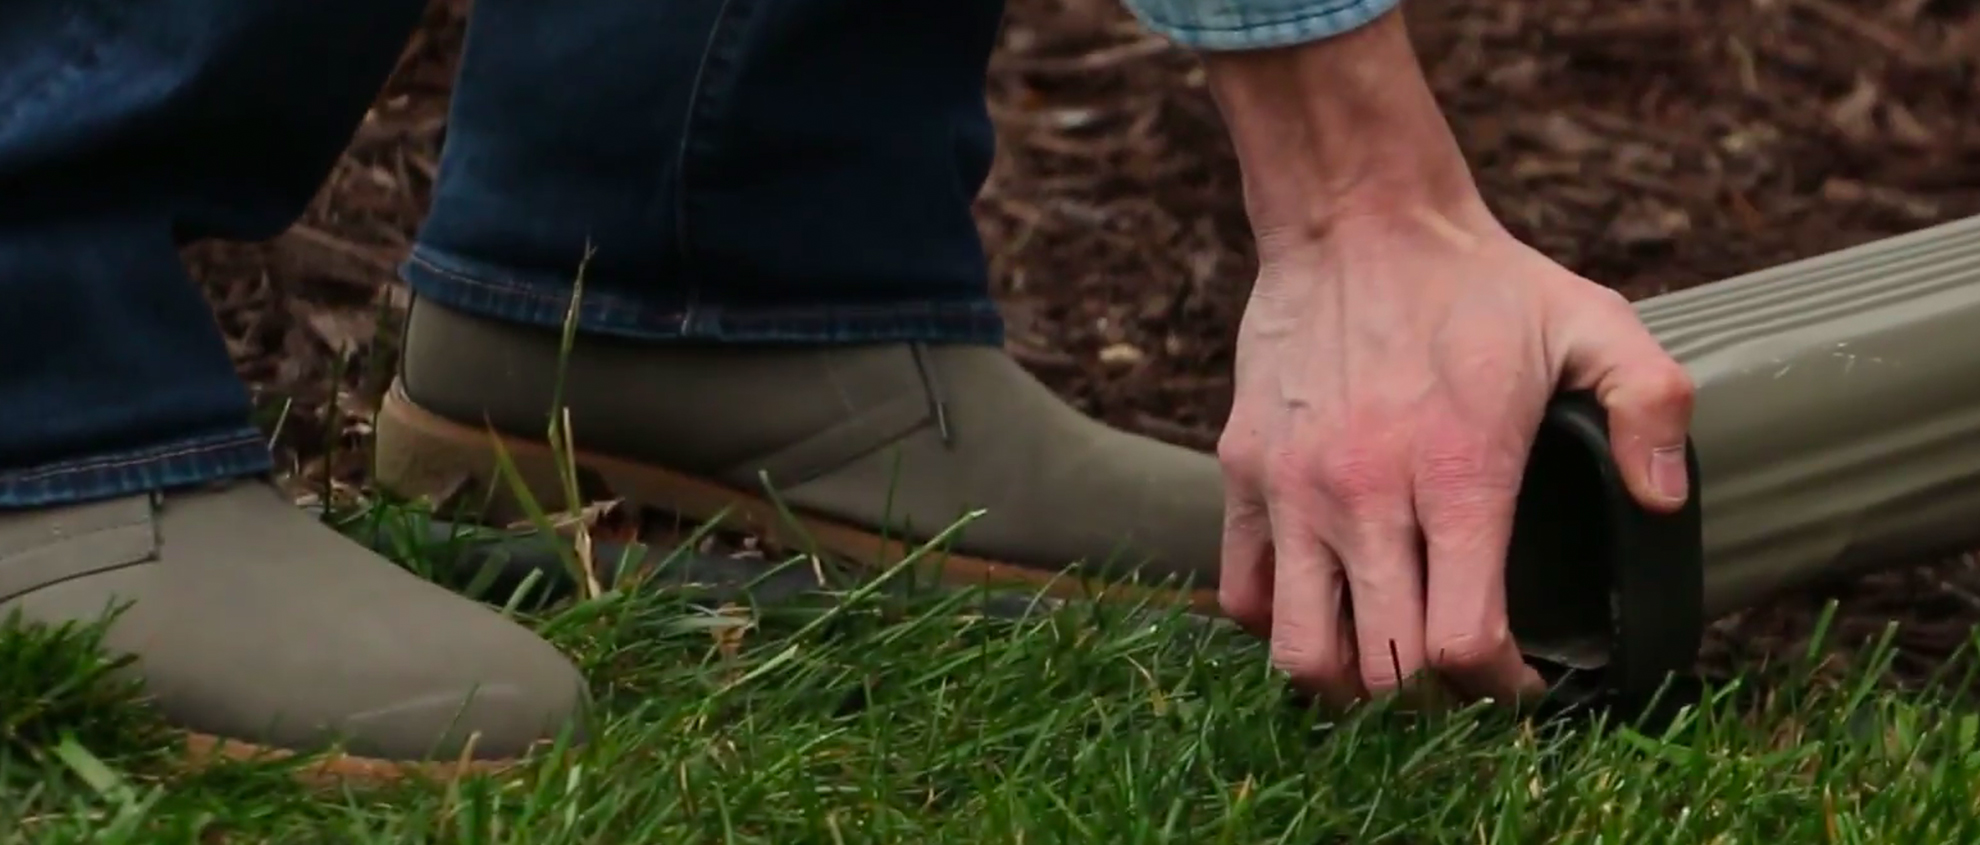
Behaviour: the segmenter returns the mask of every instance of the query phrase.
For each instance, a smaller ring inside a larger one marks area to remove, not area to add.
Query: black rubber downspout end
[[[1519,496],[1507,568],[1508,603],[1513,634],[1554,689],[1543,709],[1552,711],[1598,709],[1629,718],[1650,717],[1694,700],[1698,686],[1693,675],[1703,633],[1702,479],[1694,447],[1686,442],[1691,491],[1681,509],[1658,514],[1635,502],[1611,454],[1606,412],[1588,392],[1569,392],[1551,402],[1538,431]]]

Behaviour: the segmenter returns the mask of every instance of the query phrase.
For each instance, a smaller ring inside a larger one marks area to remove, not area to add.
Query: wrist
[[[1471,229],[1493,226],[1455,140],[1423,76],[1399,13],[1393,12],[1360,29],[1317,42],[1269,50],[1208,53],[1204,57],[1212,89],[1232,139],[1242,171],[1246,208],[1262,251],[1270,244],[1311,244],[1327,239],[1344,226]]]

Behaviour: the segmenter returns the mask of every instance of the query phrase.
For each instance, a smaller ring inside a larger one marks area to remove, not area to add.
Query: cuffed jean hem
[[[14,470],[0,470],[0,508],[42,507],[124,496],[272,472],[273,466],[265,435],[249,425],[234,431],[179,440],[142,449],[89,457]]]
[[[1128,0],[1127,7],[1144,27],[1184,47],[1205,52],[1259,50],[1293,46],[1336,37],[1365,26],[1399,8],[1401,0],[1274,0],[1270,2],[1205,4],[1191,0]]]
[[[703,304],[671,307],[657,305],[610,292],[587,289],[581,293],[576,322],[581,332],[643,340],[691,340],[743,343],[855,343],[908,342],[1002,345],[1005,325],[995,305],[987,299],[975,301],[810,306],[791,308],[734,307]],[[446,254],[428,247],[416,247],[400,272],[416,295],[448,308],[493,319],[549,328],[561,328],[569,317],[572,277],[534,278]]]

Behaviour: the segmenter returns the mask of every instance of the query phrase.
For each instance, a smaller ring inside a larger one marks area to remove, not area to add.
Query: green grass
[[[974,595],[896,588],[906,568],[859,587],[773,603],[716,603],[704,592],[637,583],[602,590],[587,580],[589,547],[558,549],[580,595],[530,616],[516,597],[480,595],[573,654],[590,679],[603,716],[591,741],[514,772],[376,787],[312,788],[291,775],[308,759],[187,769],[174,757],[176,739],[140,705],[142,691],[118,681],[93,629],[32,630],[0,625],[0,842],[65,843],[427,842],[466,843],[1240,843],[1475,843],[1594,842],[1963,843],[1980,841],[1980,719],[1952,696],[1883,688],[1883,660],[1871,659],[1844,683],[1806,658],[1706,692],[1705,701],[1659,729],[1605,721],[1532,722],[1489,707],[1414,715],[1375,705],[1336,719],[1296,705],[1257,642],[1224,626],[1138,608],[1077,603],[1003,615],[980,612]],[[420,511],[374,503],[358,519],[341,521],[416,572],[465,588],[487,583],[451,564],[462,545],[434,536]],[[563,519],[522,496],[541,533]],[[1971,689],[1959,659],[1941,689]],[[570,432],[555,418],[547,439],[567,451]]]
[[[439,579],[525,621],[573,656],[591,681],[602,716],[591,741],[512,772],[382,786],[321,788],[294,777],[310,761],[238,762],[192,771],[176,757],[176,736],[150,714],[89,626],[49,631],[0,622],[0,843],[686,843],[1541,843],[1971,843],[1980,837],[1980,716],[1958,696],[1883,688],[1889,636],[1849,682],[1818,665],[1818,650],[1715,690],[1659,727],[1604,719],[1527,721],[1490,706],[1412,714],[1377,704],[1335,717],[1296,704],[1254,640],[1216,622],[1122,606],[1025,604],[1019,613],[986,613],[975,595],[901,588],[906,566],[856,587],[768,604],[738,604],[656,578],[600,589],[589,543],[559,544],[555,557],[579,596],[551,606],[476,592],[488,582],[456,566],[464,544],[436,535],[420,510],[371,502],[342,524],[420,575]],[[1975,662],[1961,654],[1936,690],[1970,692]],[[541,535],[567,521],[518,491]],[[568,454],[569,427],[555,415],[545,439]],[[579,491],[574,468],[560,481],[569,500]]]
[[[170,738],[111,676],[88,631],[0,631],[0,838],[24,842],[296,842],[629,843],[695,841],[786,843],[897,842],[1924,842],[1980,842],[1980,719],[1935,696],[1892,693],[1874,684],[1875,664],[1855,683],[1818,683],[1792,666],[1773,671],[1767,693],[1728,686],[1660,732],[1602,723],[1525,724],[1493,709],[1415,716],[1373,707],[1335,722],[1292,704],[1257,643],[1223,628],[1121,607],[1075,604],[1011,619],[972,613],[965,594],[863,592],[739,611],[714,609],[689,591],[638,589],[573,601],[528,621],[582,662],[606,714],[594,742],[516,773],[366,790],[313,791],[286,775],[293,762],[186,771],[173,763]],[[444,553],[404,542],[410,553]]]

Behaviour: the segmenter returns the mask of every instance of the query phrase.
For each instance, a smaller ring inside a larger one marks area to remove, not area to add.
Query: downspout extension
[[[1704,572],[1703,610],[1708,620],[1795,590],[1873,569],[1980,547],[1980,216],[1643,301],[1637,309],[1652,332],[1689,371],[1698,389],[1692,434],[1702,475]]]
[[[1532,662],[1561,681],[1569,699],[1639,703],[1672,674],[1691,670],[1705,622],[1789,592],[1890,566],[1980,547],[1980,216],[1638,302],[1638,312],[1654,335],[1689,370],[1697,389],[1691,439],[1695,491],[1685,513],[1662,518],[1632,504],[1606,452],[1603,413],[1585,397],[1562,396],[1550,408],[1528,467],[1508,563],[1508,597],[1515,636]]]

